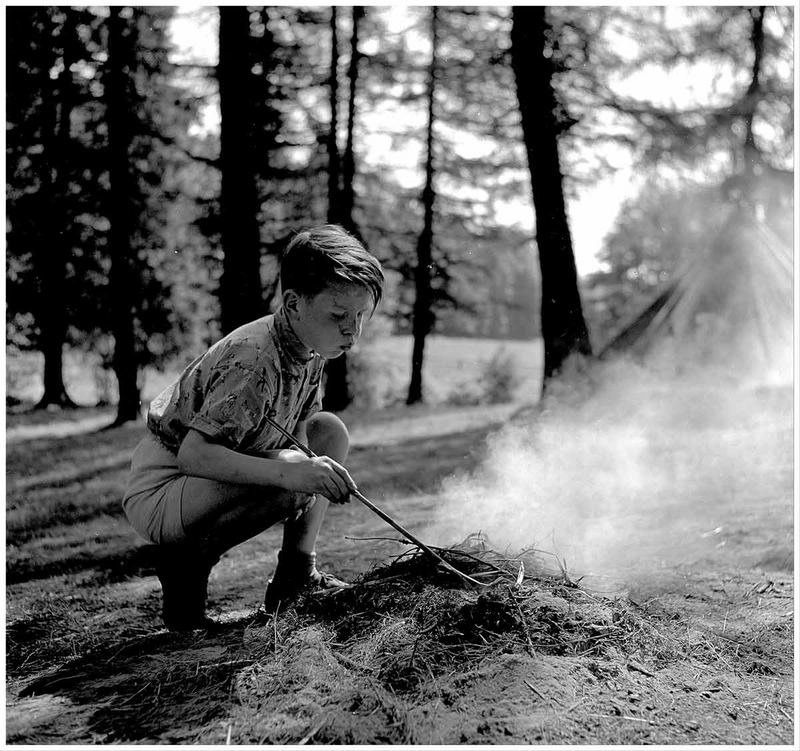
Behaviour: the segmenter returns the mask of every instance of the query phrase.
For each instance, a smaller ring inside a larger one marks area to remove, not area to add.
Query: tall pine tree
[[[412,351],[411,374],[406,403],[410,405],[423,401],[423,370],[425,341],[433,326],[431,272],[434,235],[434,212],[436,197],[434,186],[435,165],[434,160],[434,139],[438,70],[438,9],[433,5],[430,10],[430,24],[431,54],[427,87],[427,119],[425,149],[425,181],[422,194],[423,214],[423,226],[417,241],[415,276],[415,294],[412,318]]]
[[[221,198],[221,237],[224,256],[222,277],[220,283],[221,324],[224,334],[235,328],[264,314],[260,273],[261,245],[258,222],[259,206],[255,168],[257,157],[253,149],[253,113],[248,85],[252,80],[250,13],[245,6],[219,6],[219,64],[218,68],[221,124],[221,143],[220,162],[222,179]]]
[[[588,331],[583,315],[571,238],[566,211],[558,147],[559,130],[558,105],[553,87],[552,44],[552,30],[546,19],[547,9],[543,6],[516,6],[513,10],[513,22],[511,34],[511,51],[529,169],[536,220],[536,236],[541,272],[542,295],[541,306],[541,324],[544,349],[544,385],[557,373],[571,354],[591,355]]]

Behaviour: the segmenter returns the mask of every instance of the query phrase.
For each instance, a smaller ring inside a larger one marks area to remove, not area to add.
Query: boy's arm
[[[308,458],[300,452],[290,449],[282,449],[271,453],[269,458],[256,457],[237,452],[211,441],[201,432],[190,429],[180,446],[177,457],[179,470],[187,475],[235,484],[262,486],[275,486],[298,492],[319,493],[336,502],[344,502],[356,487],[345,468],[327,457]],[[305,444],[305,424],[300,424],[295,434]]]

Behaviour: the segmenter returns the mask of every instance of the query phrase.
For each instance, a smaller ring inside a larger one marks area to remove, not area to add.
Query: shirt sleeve
[[[231,448],[236,450],[252,432],[258,428],[263,416],[265,403],[270,403],[274,393],[274,380],[265,369],[256,369],[250,356],[238,357],[236,350],[232,349],[213,367],[201,404],[188,426]]]

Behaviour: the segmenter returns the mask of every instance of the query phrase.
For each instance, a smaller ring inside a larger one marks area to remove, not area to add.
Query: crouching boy
[[[336,588],[348,585],[315,567],[315,545],[328,503],[345,503],[356,486],[344,466],[350,440],[345,426],[337,416],[321,411],[321,378],[325,361],[348,351],[359,339],[364,319],[371,315],[382,296],[383,276],[379,262],[353,237],[338,226],[328,225],[298,233],[285,249],[281,264],[281,304],[277,312],[237,328],[190,364],[178,379],[151,402],[147,415],[146,434],[134,452],[123,504],[128,519],[139,534],[157,546],[157,573],[162,587],[164,624],[172,631],[212,626],[205,614],[206,586],[211,569],[224,552],[279,522],[285,522],[278,564],[264,596],[267,612],[295,598],[304,588]],[[311,459],[295,449],[267,420],[276,422],[318,455]]]

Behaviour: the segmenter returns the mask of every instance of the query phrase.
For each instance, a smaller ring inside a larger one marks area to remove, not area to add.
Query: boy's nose
[[[360,334],[360,328],[361,330],[360,322],[354,320],[346,322],[340,329],[340,331],[344,337],[345,336],[349,338],[358,338]]]

